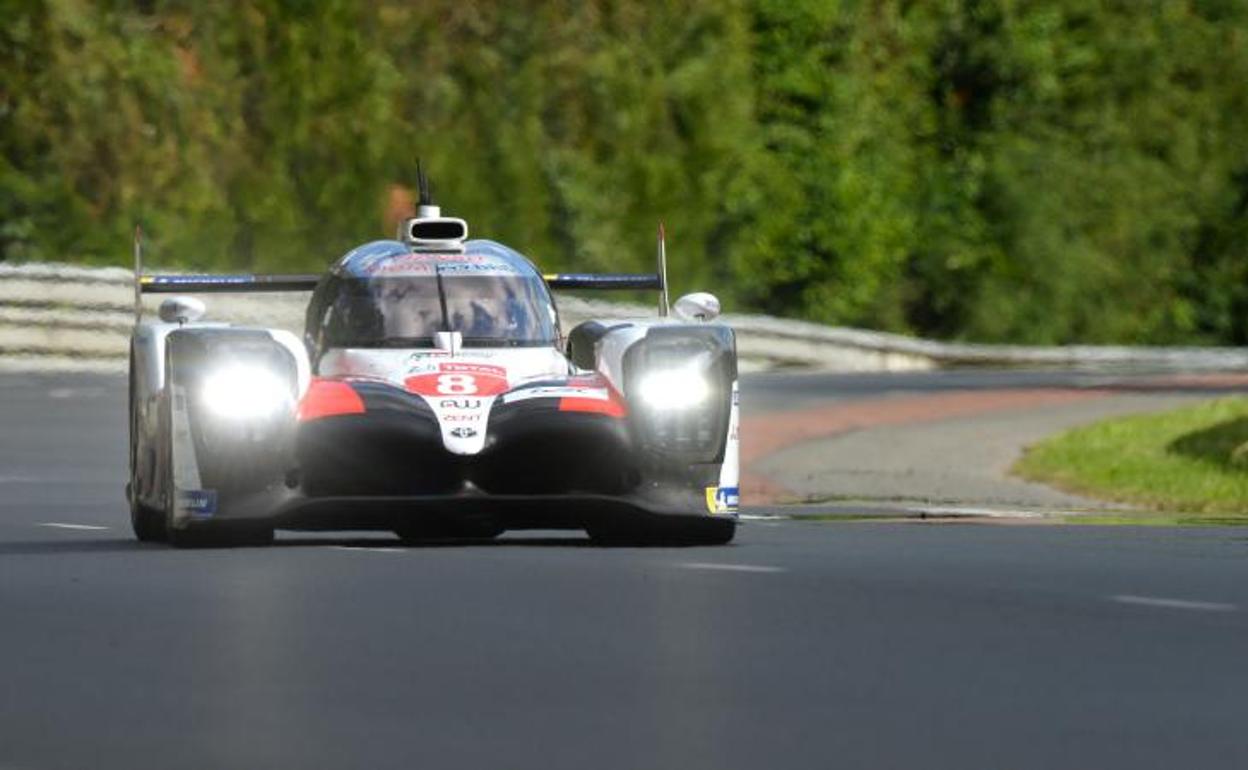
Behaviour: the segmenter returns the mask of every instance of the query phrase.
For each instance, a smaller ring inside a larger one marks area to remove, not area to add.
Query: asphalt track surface
[[[3,375],[0,389],[0,768],[748,768],[915,767],[983,768],[1248,767],[1248,530],[1065,527],[973,524],[748,522],[729,548],[601,549],[575,534],[516,534],[495,542],[407,548],[381,536],[309,537],[285,532],[273,548],[179,551],[132,542],[121,492],[125,467],[123,382],[104,377]],[[747,381],[743,400],[761,409],[903,391],[1002,385],[1001,374],[951,374],[884,378],[765,375]]]

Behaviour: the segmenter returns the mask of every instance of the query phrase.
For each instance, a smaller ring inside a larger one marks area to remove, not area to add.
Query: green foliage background
[[[143,223],[159,263],[204,268],[317,269],[359,241],[388,236],[385,211],[394,186],[413,184],[417,156],[429,166],[441,204],[469,220],[474,233],[509,242],[549,269],[642,270],[651,263],[655,222],[668,222],[674,289],[710,288],[733,307],[890,330],[985,341],[1248,343],[1248,0],[555,0],[551,2],[280,0],[164,1],[0,0],[0,259],[125,263],[133,223]]]

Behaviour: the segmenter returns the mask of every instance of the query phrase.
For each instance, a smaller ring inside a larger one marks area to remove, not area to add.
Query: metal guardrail
[[[948,343],[864,330],[828,326],[767,316],[729,314],[723,318],[737,330],[740,359],[746,368],[798,367],[845,371],[888,371],[923,370],[946,366],[1070,367],[1094,369],[1151,369],[1185,371],[1248,370],[1248,348],[1194,348],[1110,346],[1067,346],[1045,347]],[[124,369],[133,310],[132,273],[122,268],[99,268],[52,264],[0,265],[0,367],[30,369],[79,369],[116,371]],[[209,317],[302,332],[305,294],[270,294],[266,295],[220,295],[209,298]],[[566,329],[586,318],[623,318],[652,316],[653,308],[562,296],[558,300]],[[160,297],[145,297],[145,310],[155,313]]]

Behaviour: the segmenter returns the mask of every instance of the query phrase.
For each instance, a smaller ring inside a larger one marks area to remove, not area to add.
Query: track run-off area
[[[1098,504],[1006,476],[1021,447],[1054,430],[1107,415],[1176,405],[1243,387],[1231,380],[1070,373],[954,372],[898,375],[756,374],[742,382],[747,516],[733,545],[713,548],[598,548],[579,533],[508,533],[498,540],[405,547],[384,533],[280,534],[274,547],[180,551],[133,541],[125,503],[126,387],[123,376],[0,373],[0,768],[665,768],[992,767],[1248,767],[1248,664],[1248,529],[1075,526],[1007,515],[1094,509]],[[803,514],[884,514],[883,518],[826,522],[775,518],[794,499]],[[1006,513],[1007,518],[900,519],[918,510]]]

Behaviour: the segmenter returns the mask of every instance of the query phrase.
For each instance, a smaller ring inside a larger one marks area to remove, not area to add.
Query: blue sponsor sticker
[[[192,518],[210,518],[217,512],[218,500],[216,490],[179,490],[178,495],[179,507],[188,512]]]

